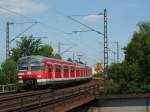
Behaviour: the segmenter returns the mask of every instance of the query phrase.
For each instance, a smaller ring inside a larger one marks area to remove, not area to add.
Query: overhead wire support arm
[[[82,30],[80,31],[71,31],[74,33],[85,32],[89,32],[93,30]]]
[[[17,15],[21,16],[29,20],[35,21],[35,19],[33,19],[27,16],[17,12],[4,7],[0,6],[0,9],[2,9],[6,11],[14,14]]]
[[[82,23],[79,21],[75,19],[70,16],[68,16],[66,17],[73,21],[78,23],[91,30],[92,31],[97,32],[98,34],[105,35],[99,31],[98,31],[87,25]]]
[[[104,9],[104,74],[105,78],[108,78],[108,42],[107,29],[107,11],[108,10]]]
[[[75,19],[70,16],[67,16],[67,18],[78,23],[87,28],[91,30],[91,31],[98,32],[96,33],[100,34],[104,36],[104,77],[107,78],[108,78],[108,43],[107,28],[107,11],[105,8],[103,13],[99,13],[95,15],[103,15],[104,17],[104,33],[100,33],[102,32],[96,30],[89,26],[85,24],[84,24],[81,22]],[[84,16],[82,15],[72,15],[75,16]],[[76,33],[78,32],[80,31],[76,31]],[[85,31],[81,31],[79,32],[83,32]]]
[[[73,45],[67,49],[60,53],[60,54],[64,54],[65,52],[69,52],[68,51],[76,46],[76,44]]]
[[[23,31],[16,36],[16,37],[9,41],[10,42],[14,41],[15,39],[20,38],[20,36],[31,28],[39,22],[33,22],[35,23],[31,22],[34,23],[28,27]]]

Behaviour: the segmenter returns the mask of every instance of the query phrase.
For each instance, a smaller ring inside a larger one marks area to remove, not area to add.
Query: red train
[[[40,86],[52,85],[60,83],[67,83],[71,82],[87,80],[91,79],[92,69],[84,64],[75,63],[67,61],[63,61],[45,57],[41,56],[26,56],[21,58],[20,58],[18,62],[18,83],[21,87],[26,88],[36,88]]]

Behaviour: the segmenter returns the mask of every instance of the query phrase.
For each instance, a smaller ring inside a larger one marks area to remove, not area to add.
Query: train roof
[[[26,56],[19,58],[18,62],[22,62],[20,61],[24,60],[28,61],[28,59],[32,60],[30,59],[34,60],[38,60],[41,61],[41,62],[45,60],[49,60],[54,61],[60,63],[64,63],[74,65],[85,66],[89,67],[87,65],[74,62],[73,62],[62,60],[51,58],[38,55],[33,55],[29,56]]]

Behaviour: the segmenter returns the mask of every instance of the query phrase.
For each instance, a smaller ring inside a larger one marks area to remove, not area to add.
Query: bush
[[[5,74],[1,76],[6,77],[5,79],[6,83],[16,83],[17,79],[17,64],[14,60],[10,59],[6,60],[1,66],[2,70],[2,74]]]
[[[0,84],[2,84],[2,85],[7,83],[7,78],[4,72],[0,69]]]

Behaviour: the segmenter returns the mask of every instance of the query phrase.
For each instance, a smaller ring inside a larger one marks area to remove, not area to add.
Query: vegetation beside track
[[[31,36],[24,36],[26,37],[21,37],[20,41],[17,41],[17,45],[16,47],[11,49],[11,53],[10,58],[6,60],[6,61],[1,64],[0,69],[0,84],[3,85],[11,84],[15,84],[17,80],[17,62],[19,58],[23,56],[34,55],[39,55],[53,58],[60,59],[61,59],[61,56],[59,54],[55,53],[53,53],[53,49],[51,45],[47,44],[43,44],[41,40],[42,39],[34,38]]]
[[[17,90],[17,88],[16,84],[8,84],[6,85],[0,85],[0,93],[12,92]]]
[[[82,105],[79,103],[84,102],[81,104],[83,104],[87,101],[89,102],[88,98],[92,98],[90,101],[96,98],[95,97],[94,95],[98,92],[100,86],[101,87],[103,85],[103,81],[95,80],[94,80],[89,81],[89,82],[72,87],[65,88],[56,90],[54,91],[50,91],[49,89],[45,90],[34,91],[17,93],[7,95],[5,94],[1,96],[0,97],[0,103],[1,101],[0,108],[1,108],[0,112],[17,111],[35,111],[35,112],[48,107],[50,108],[49,110],[45,109],[48,111],[54,108],[54,104],[56,109],[57,109],[60,107],[62,108],[60,109],[71,109],[67,107],[74,106],[74,103],[72,102],[78,101],[78,104]],[[65,106],[69,104],[71,105],[67,106]],[[61,106],[58,105],[62,104]],[[85,102],[82,101],[86,100],[85,101]]]
[[[93,79],[102,80],[104,79],[103,74],[104,73],[95,73],[97,74],[93,74],[92,77]]]
[[[116,94],[135,93],[145,93],[150,92],[150,23],[148,22],[142,22],[138,24],[140,30],[139,31],[134,33],[132,38],[131,40],[126,47],[123,48],[125,54],[125,58],[123,61],[123,62],[116,64],[112,64],[109,68],[109,78],[113,79],[112,80],[112,84],[109,90],[109,93],[114,94],[114,93]]]

